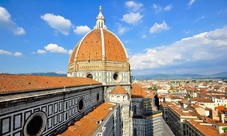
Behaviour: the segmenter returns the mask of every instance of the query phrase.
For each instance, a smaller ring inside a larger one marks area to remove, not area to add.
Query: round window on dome
[[[113,78],[115,82],[120,82],[122,78],[121,74],[117,72],[113,74]]]

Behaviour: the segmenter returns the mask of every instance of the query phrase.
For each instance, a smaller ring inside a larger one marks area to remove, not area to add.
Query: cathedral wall
[[[39,95],[35,96],[28,93],[24,93],[23,97],[19,98],[20,94],[18,94],[18,98],[15,100],[6,100],[0,102],[1,109],[0,110],[0,136],[20,136],[29,133],[27,134],[36,133],[29,127],[39,127],[44,129],[42,135],[49,135],[54,133],[58,133],[65,130],[68,126],[76,121],[99,105],[104,101],[103,88],[102,86],[85,86],[81,87],[74,87],[62,89],[44,90],[39,91],[47,91],[51,93],[44,95]],[[36,123],[33,122],[35,119]],[[37,125],[37,121],[39,122]]]
[[[130,71],[129,66],[129,64],[125,62],[121,62],[109,61],[108,62],[102,61],[92,61],[88,60],[86,61],[85,61],[73,63],[69,65],[68,70],[70,73],[74,71],[93,71],[97,70],[100,71],[104,70],[111,71]]]
[[[67,75],[70,77],[86,77],[90,74],[91,74],[93,78],[91,78],[99,82],[100,82],[104,85],[124,85],[129,84],[127,85],[131,86],[131,79],[130,81],[131,77],[130,72],[125,72],[119,71],[121,72],[115,71],[76,71],[78,72],[74,72],[70,74]]]

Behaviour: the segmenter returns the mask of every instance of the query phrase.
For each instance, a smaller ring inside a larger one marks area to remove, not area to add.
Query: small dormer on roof
[[[97,17],[96,18],[96,24],[94,28],[94,29],[98,29],[102,28],[103,29],[107,29],[106,25],[105,24],[105,20],[103,15],[102,14],[102,8],[100,5],[99,12],[99,13]]]

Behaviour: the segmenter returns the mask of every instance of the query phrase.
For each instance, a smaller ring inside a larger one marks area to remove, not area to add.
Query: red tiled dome
[[[91,31],[76,45],[76,46],[72,53],[71,57],[70,58],[70,64],[74,62],[75,59],[77,62],[82,61],[89,61],[87,60],[94,61],[99,61],[103,59],[109,61],[114,61],[127,62],[127,55],[123,45],[119,39],[111,32],[105,29],[95,29]],[[102,38],[103,36],[103,40]]]
[[[117,36],[110,31],[109,31],[105,25],[105,21],[104,17],[101,12],[101,7],[100,10],[99,14],[96,19],[96,25],[92,31],[91,31],[87,34],[82,39],[76,46],[73,51],[70,57],[69,64],[71,64],[76,61],[76,62],[89,61],[99,61],[103,60],[110,61],[127,62],[128,60],[127,54],[125,49],[122,43]]]

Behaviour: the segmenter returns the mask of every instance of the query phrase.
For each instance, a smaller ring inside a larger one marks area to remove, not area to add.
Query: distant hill
[[[219,73],[218,73],[210,75],[210,76],[217,77],[227,77],[227,72],[221,72]]]
[[[67,74],[60,74],[53,72],[45,72],[47,73],[42,72],[40,73],[27,73],[27,75],[33,75],[46,76],[67,76]]]
[[[133,79],[140,80],[152,80],[150,79],[159,80],[168,80],[173,79],[171,80],[177,79],[175,80],[184,79],[227,79],[227,72],[219,72],[221,73],[217,73],[208,75],[192,74],[155,74],[139,75],[133,75]],[[32,75],[49,76],[65,76],[66,78],[67,74],[61,74],[54,72],[41,72],[39,73],[26,73],[26,75]]]
[[[209,75],[191,74],[156,74],[140,75],[133,75],[133,79],[140,80],[148,80],[152,79],[161,80],[178,79],[227,79],[227,72],[222,72],[218,73]]]

